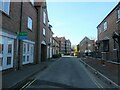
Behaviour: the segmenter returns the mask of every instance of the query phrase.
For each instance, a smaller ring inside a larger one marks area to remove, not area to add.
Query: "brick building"
[[[80,56],[86,55],[90,55],[90,53],[95,51],[94,46],[94,42],[95,44],[94,40],[90,40],[88,37],[84,37],[86,38],[83,38],[81,42],[80,41],[79,46]]]
[[[0,13],[2,16],[2,23],[0,23],[0,65],[2,66],[0,69],[1,70],[5,70],[11,68],[20,69],[23,65],[31,63],[40,63],[41,61],[45,61],[47,56],[47,47],[48,47],[50,43],[49,38],[52,37],[52,33],[53,34],[49,26],[49,23],[47,11],[47,7],[46,2],[34,2],[30,0],[27,1],[29,2],[2,2],[3,7],[0,7]],[[27,33],[27,37],[26,39],[22,39],[18,37],[18,33],[21,33],[19,32],[23,32]]]
[[[53,36],[52,27],[53,26],[49,25],[48,30],[47,34],[48,32],[47,37],[47,41],[48,39],[47,43],[48,41],[47,50],[47,58],[52,58],[53,53],[52,48],[53,50],[53,41],[52,43],[53,39]]]
[[[61,51],[58,51],[62,54],[65,54],[65,41],[66,41],[65,37],[58,37],[59,44],[60,48],[59,50]]]
[[[115,7],[102,21],[97,27],[98,31],[98,41],[97,41],[99,52],[103,60],[109,60],[118,61],[119,56],[120,56],[118,52],[119,52],[119,48],[120,48],[118,45],[119,42],[120,44],[120,39],[119,37],[118,44],[114,38],[113,40],[113,35],[114,33],[118,33],[120,36],[120,1]]]
[[[70,54],[71,52],[71,43],[69,39],[65,41],[65,54]]]
[[[53,55],[59,54],[59,42],[57,38],[58,37],[53,37]]]

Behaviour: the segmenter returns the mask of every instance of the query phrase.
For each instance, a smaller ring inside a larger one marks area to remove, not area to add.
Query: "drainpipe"
[[[21,55],[19,54],[21,54],[20,50],[21,52],[20,48],[21,40],[19,40],[18,43],[18,68],[17,68],[19,71],[20,67]],[[23,1],[21,0],[21,4],[20,17],[20,27],[19,32],[23,31],[22,30],[22,17],[23,5]]]

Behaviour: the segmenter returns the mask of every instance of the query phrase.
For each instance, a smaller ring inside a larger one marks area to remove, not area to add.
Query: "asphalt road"
[[[94,77],[85,67],[77,58],[73,57],[64,57],[60,59],[49,65],[48,68],[41,72],[37,74],[36,78],[31,82],[27,84],[27,88],[101,88],[99,83],[97,83],[95,78]]]

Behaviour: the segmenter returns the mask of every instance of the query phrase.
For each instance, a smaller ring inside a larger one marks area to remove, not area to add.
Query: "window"
[[[28,27],[31,31],[32,29],[32,20],[29,16],[28,18]]]
[[[28,43],[27,50],[29,54],[29,45]]]
[[[89,48],[91,45],[92,44],[88,44]]]
[[[109,40],[103,40],[103,52],[109,52]]]
[[[26,52],[26,44],[24,42],[23,47],[23,54],[27,53]]]
[[[7,57],[7,65],[10,65],[11,63],[11,57]]]
[[[30,1],[34,6],[34,0],[30,0]]]
[[[52,38],[50,38],[50,44],[52,42]]]
[[[46,14],[44,10],[43,15],[43,23],[46,24]]]
[[[10,7],[10,0],[0,0],[0,10],[1,10],[7,14],[9,15]]]
[[[0,66],[2,66],[3,62],[3,57],[0,57]]]
[[[25,62],[25,56],[23,56],[23,62]]]
[[[107,22],[105,20],[104,25],[104,31],[108,30],[107,29]]]
[[[117,16],[119,20],[120,18],[120,7],[117,11]]]
[[[29,61],[29,56],[27,56],[27,61]]]
[[[0,44],[0,54],[4,54],[3,53],[4,44]]]
[[[43,27],[43,34],[45,37],[45,29]]]
[[[11,55],[12,51],[12,44],[8,44],[8,53],[10,53]]]

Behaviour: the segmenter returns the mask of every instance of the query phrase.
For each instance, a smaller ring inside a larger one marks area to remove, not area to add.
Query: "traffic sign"
[[[21,40],[25,40],[29,37],[27,35],[29,34],[26,32],[19,32],[18,35],[18,39]]]

